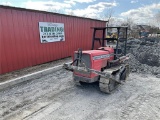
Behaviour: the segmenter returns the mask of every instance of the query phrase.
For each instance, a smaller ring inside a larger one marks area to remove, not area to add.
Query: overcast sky
[[[108,12],[109,11],[114,11],[113,13],[113,17],[116,17],[121,20],[125,19],[128,17],[134,19],[136,23],[147,23],[148,21],[152,21],[152,20],[157,12],[160,11],[160,0],[0,0],[0,4],[13,6],[18,7],[26,8],[31,9],[43,10],[54,11],[56,10],[57,11],[65,14],[72,13],[77,16],[85,16],[91,18],[100,18],[101,16],[105,16]]]

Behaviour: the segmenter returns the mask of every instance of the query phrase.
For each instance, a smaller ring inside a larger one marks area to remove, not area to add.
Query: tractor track
[[[100,92],[98,83],[90,84],[85,84],[80,87],[76,87],[72,79],[72,73],[62,69],[52,74],[49,74],[38,79],[36,79],[26,82],[18,84],[12,87],[0,92],[0,120],[54,120],[98,120],[96,119],[103,120],[137,120],[141,119],[158,120],[160,119],[160,101],[159,103],[160,95],[160,80],[154,76],[142,74],[131,73],[128,81],[123,85],[121,85],[114,91],[110,95]]]

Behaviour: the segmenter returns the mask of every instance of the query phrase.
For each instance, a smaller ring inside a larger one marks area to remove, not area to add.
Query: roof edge
[[[77,16],[64,14],[51,12],[40,10],[28,9],[19,7],[15,7],[11,6],[0,5],[0,8],[9,9],[21,10],[25,11],[36,12],[46,13],[49,14],[60,15],[68,17],[74,17],[78,18],[91,20],[104,22],[108,22],[109,21],[100,20],[96,19],[88,18]]]

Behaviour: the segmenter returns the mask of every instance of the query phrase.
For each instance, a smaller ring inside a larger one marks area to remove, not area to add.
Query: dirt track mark
[[[68,119],[71,120],[98,120],[96,119],[103,120],[137,120],[141,119],[158,120],[160,119],[160,113],[159,115],[160,107],[160,80],[154,77],[155,76],[145,75],[131,74],[128,81],[123,85],[119,86],[112,94],[108,95],[101,92],[100,91],[97,83],[93,84],[85,84],[81,87],[76,87],[72,80],[72,73],[62,70],[54,73],[32,81],[22,84],[15,86],[12,88],[0,93],[2,97],[0,100],[0,112],[10,111],[0,118],[8,120],[21,120],[25,118],[25,120],[33,120],[33,118],[39,118],[39,120],[43,120],[45,117],[45,120],[64,120]],[[26,104],[22,104],[26,101],[30,101]],[[7,105],[6,109],[3,107]]]

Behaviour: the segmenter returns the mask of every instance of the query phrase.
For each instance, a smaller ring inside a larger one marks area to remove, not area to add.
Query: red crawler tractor
[[[117,86],[125,81],[129,75],[129,66],[125,61],[129,59],[129,58],[126,54],[127,31],[127,27],[94,27],[93,37],[92,42],[92,50],[88,50],[82,51],[80,48],[79,50],[74,52],[74,55],[73,62],[69,64],[65,63],[63,66],[65,69],[73,72],[73,79],[76,84],[77,85],[81,85],[82,82],[91,83],[98,81],[99,81],[99,86],[101,91],[107,93],[111,93]],[[117,29],[117,38],[105,38],[105,33],[108,28],[113,28]],[[94,43],[95,41],[99,41],[100,45],[102,41],[102,47],[101,47],[95,50],[94,49]],[[125,37],[123,36],[120,40],[119,36],[121,28],[125,31]],[[102,38],[96,38],[96,34],[97,30],[102,32]],[[122,50],[119,44],[120,42],[123,43],[124,48]],[[106,40],[109,45],[105,46],[105,42]]]

